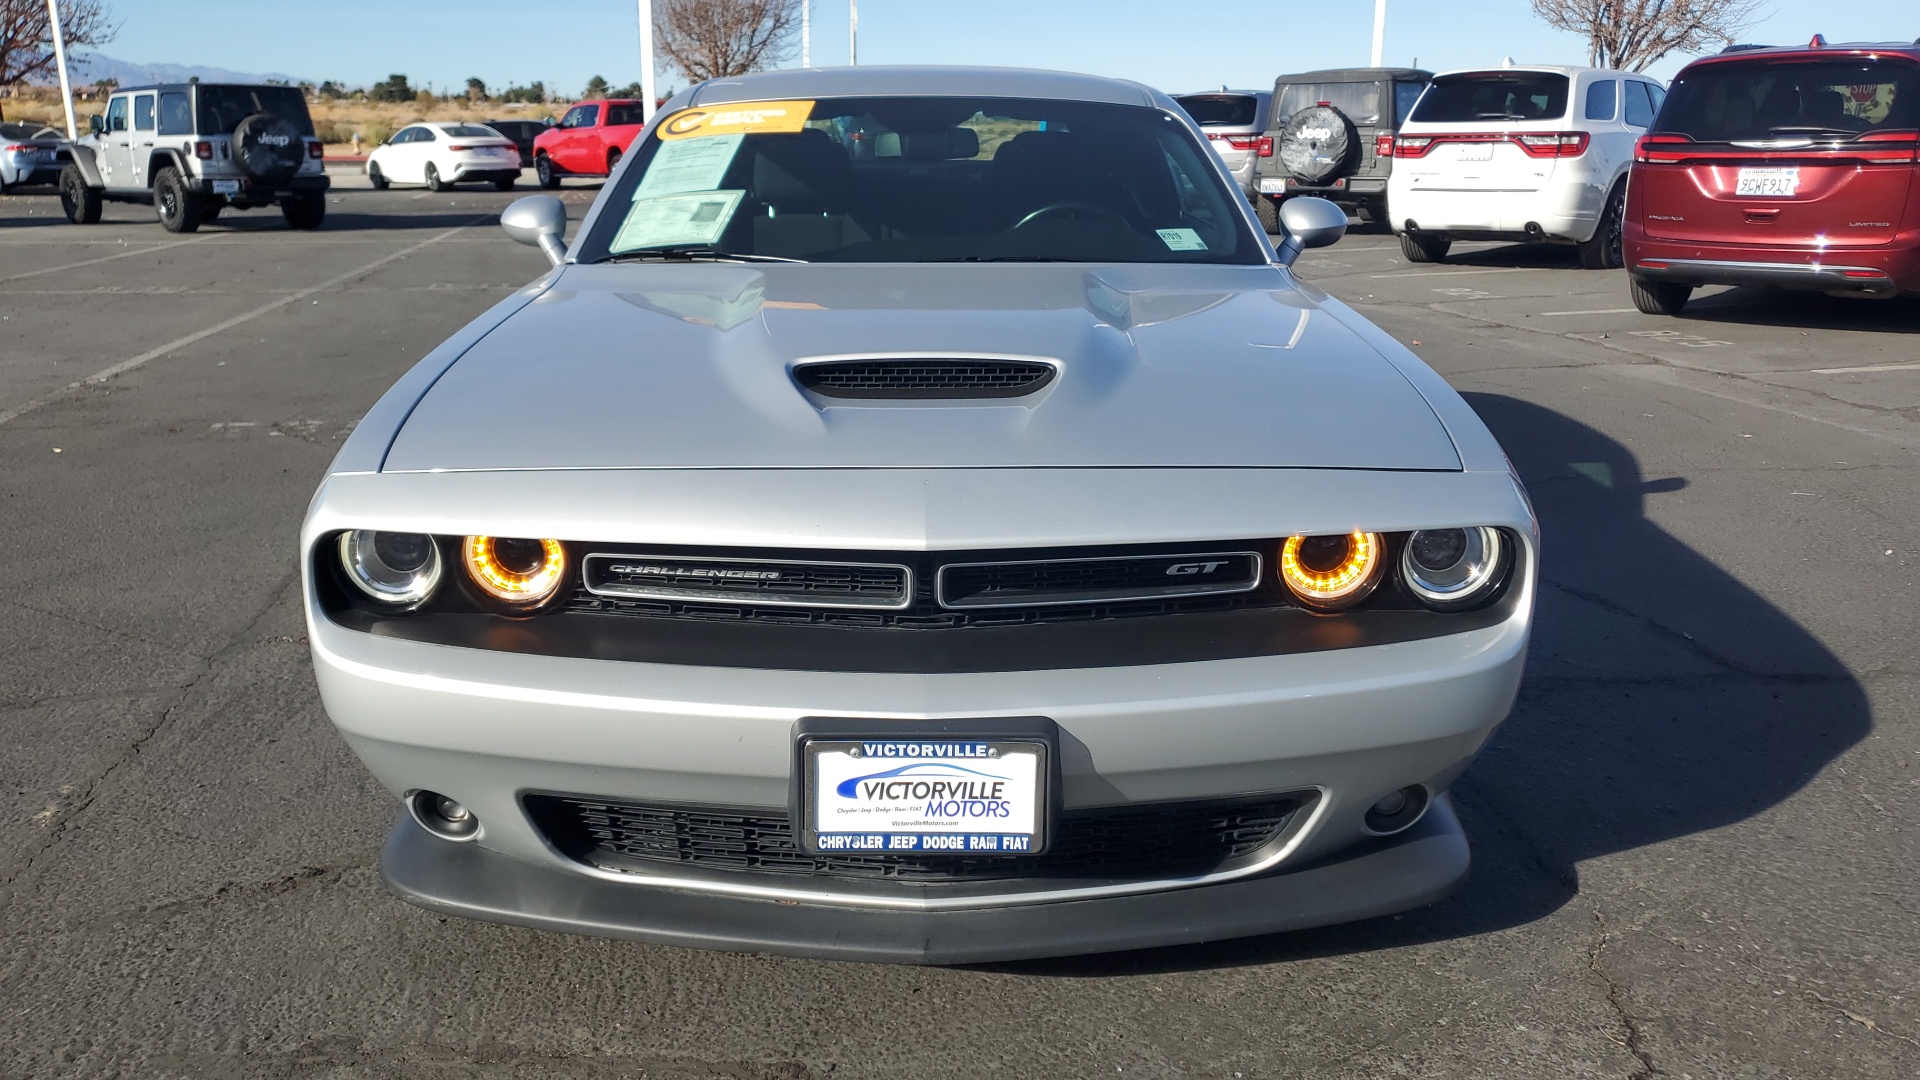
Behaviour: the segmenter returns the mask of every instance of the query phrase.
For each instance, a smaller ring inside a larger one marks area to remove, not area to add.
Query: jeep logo
[[[1167,576],[1185,576],[1210,574],[1226,564],[1226,560],[1179,563],[1169,566],[1165,572]]]
[[[292,140],[289,136],[282,134],[261,135],[257,140],[258,143],[278,148],[287,146]]]
[[[1324,127],[1316,127],[1314,128],[1301,128],[1300,135],[1304,138],[1308,139],[1323,140],[1331,137],[1332,129]]]

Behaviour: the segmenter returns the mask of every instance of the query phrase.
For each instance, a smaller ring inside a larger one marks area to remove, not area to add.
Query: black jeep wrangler
[[[1279,77],[1274,86],[1268,135],[1274,140],[1275,154],[1257,162],[1255,207],[1270,232],[1277,223],[1277,204],[1289,196],[1306,194],[1328,199],[1368,220],[1387,221],[1386,202],[1392,138],[1433,76],[1426,70],[1396,68],[1332,69]]]
[[[169,232],[190,233],[228,208],[246,209],[278,204],[291,228],[314,229],[322,224],[329,181],[303,92],[288,86],[193,83],[121,88],[112,94],[105,114],[89,116],[90,134],[74,143],[60,179],[60,195],[68,220],[78,224],[97,224],[104,200],[155,205],[161,223]]]

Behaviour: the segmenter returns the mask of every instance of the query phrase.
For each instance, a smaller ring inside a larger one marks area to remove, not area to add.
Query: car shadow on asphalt
[[[1909,297],[1879,299],[1833,296],[1815,292],[1743,287],[1714,292],[1700,292],[1681,310],[1678,320],[1787,329],[1906,334],[1920,333],[1920,299]]]
[[[1462,250],[1457,247],[1447,255],[1440,265],[1477,268],[1554,269],[1580,270],[1580,262],[1577,248],[1564,244],[1547,244],[1511,243],[1493,247]]]
[[[1534,922],[1559,910],[1579,892],[1581,863],[1742,822],[1784,802],[1873,727],[1864,687],[1818,639],[1747,585],[1649,520],[1644,513],[1646,496],[1683,490],[1684,477],[1646,478],[1626,447],[1576,420],[1534,404],[1496,395],[1467,395],[1520,470],[1543,526],[1541,589],[1527,674],[1512,714],[1452,791],[1473,848],[1474,866],[1463,887],[1445,901],[1400,915],[1308,931],[1118,954],[994,965],[994,970],[1055,977],[1096,977],[1233,967],[1359,953],[1492,933]]]

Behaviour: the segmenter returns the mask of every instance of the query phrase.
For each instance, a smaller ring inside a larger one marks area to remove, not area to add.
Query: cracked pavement
[[[676,950],[443,919],[389,897],[373,866],[395,807],[325,723],[312,683],[293,573],[295,530],[315,482],[346,430],[393,379],[454,329],[543,268],[539,255],[471,222],[510,197],[466,191],[429,198],[345,189],[320,234],[290,234],[268,213],[235,214],[178,245],[139,208],[114,206],[93,230],[60,225],[51,195],[0,197],[0,310],[15,346],[0,355],[0,412],[48,399],[0,425],[0,527],[7,542],[0,611],[0,1077],[713,1078],[1076,1076],[1608,1078],[1901,1078],[1920,1074],[1920,662],[1915,661],[1920,397],[1920,307],[1738,292],[1703,297],[1678,321],[1631,314],[1620,274],[1578,271],[1569,252],[1467,245],[1444,267],[1405,267],[1390,237],[1365,229],[1303,261],[1301,274],[1381,323],[1466,392],[1521,468],[1546,527],[1539,629],[1517,710],[1454,790],[1477,860],[1470,882],[1448,901],[1397,917],[1297,934],[1122,955],[967,969],[906,969]],[[90,374],[337,278],[340,282],[75,390]],[[569,188],[576,219],[593,192]]]

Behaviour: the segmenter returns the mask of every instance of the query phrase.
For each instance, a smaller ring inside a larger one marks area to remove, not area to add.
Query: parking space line
[[[1615,309],[1601,309],[1570,311],[1556,311],[1539,313],[1538,317],[1626,314],[1637,313],[1637,308],[1617,308]]]
[[[1881,371],[1904,370],[1920,370],[1920,362],[1904,362],[1878,365],[1873,365],[1812,369],[1807,369],[1809,373],[1827,374],[1867,373]]]
[[[105,382],[170,353],[372,272],[452,236],[463,230],[490,220],[493,215],[480,215],[469,223],[455,227],[428,239],[375,260],[316,285],[282,297],[214,325],[179,338],[104,369],[94,374],[0,414],[0,425],[4,425],[29,412],[58,400],[74,390]]]
[[[1513,267],[1511,268],[1495,268],[1471,270],[1453,270],[1391,273],[1370,275],[1370,279],[1411,278],[1442,276],[1462,276],[1492,274],[1538,272],[1536,267]]]
[[[119,259],[166,250],[200,242],[207,237],[196,237],[188,239],[114,254],[73,263],[27,271],[0,278],[0,283],[15,281],[98,264]]]

